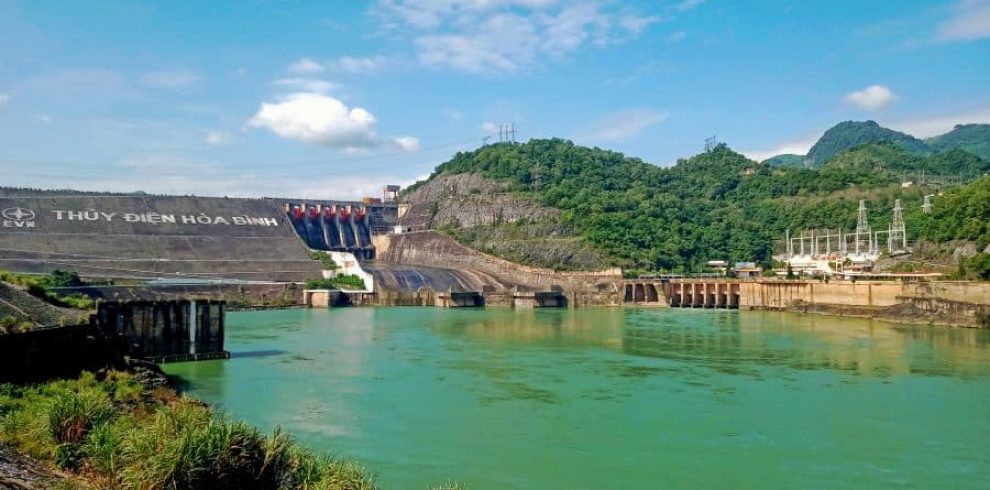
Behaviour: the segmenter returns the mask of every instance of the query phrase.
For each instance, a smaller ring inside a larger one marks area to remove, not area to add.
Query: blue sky
[[[826,129],[841,120],[870,120],[923,137],[941,133],[961,122],[990,122],[990,0],[788,1],[674,0],[665,1],[561,0],[497,0],[265,1],[73,2],[0,0],[0,181],[7,185],[215,195],[333,197],[376,195],[382,183],[411,183],[459,150],[476,148],[501,123],[515,122],[518,140],[559,136],[583,144],[615,149],[662,166],[697,153],[712,134],[736,149],[759,159],[783,151],[802,152]]]

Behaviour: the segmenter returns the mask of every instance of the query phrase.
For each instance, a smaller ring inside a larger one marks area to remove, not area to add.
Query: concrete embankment
[[[0,190],[0,209],[3,213],[0,229],[0,268],[27,273],[49,273],[52,269],[74,270],[85,276],[110,277],[191,277],[273,281],[298,281],[320,277],[322,266],[309,258],[307,249],[296,234],[283,211],[272,200],[169,196],[99,195],[38,191],[29,193]]]
[[[383,290],[397,297],[408,297],[398,304],[433,304],[431,292],[454,290],[475,291],[483,294],[488,305],[512,304],[511,292],[558,291],[565,298],[567,306],[620,305],[622,300],[617,281],[621,280],[621,270],[617,268],[587,272],[565,272],[513,263],[466,247],[437,231],[424,231],[374,237],[378,258],[376,280],[383,272],[398,278],[389,283],[386,276]],[[387,301],[379,304],[394,304]]]

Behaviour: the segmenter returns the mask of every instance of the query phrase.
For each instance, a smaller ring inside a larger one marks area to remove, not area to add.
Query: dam
[[[623,279],[620,268],[571,272],[521,265],[467,247],[435,229],[415,230],[403,216],[404,207],[388,196],[357,201],[286,198],[234,198],[93,193],[0,188],[0,268],[22,273],[46,274],[55,269],[78,271],[82,276],[146,282],[140,286],[89,287],[79,291],[105,301],[132,298],[199,299],[274,306],[305,304],[302,283],[339,274],[354,274],[365,279],[366,290],[345,292],[350,304],[393,306],[502,306],[518,308],[604,306],[626,305],[710,309],[780,309],[986,327],[990,321],[990,287],[986,283],[813,281],[701,279]],[[330,271],[311,255],[313,251],[329,252],[342,267]]]
[[[332,250],[349,252],[362,259],[375,257],[371,234],[392,228],[397,216],[395,203],[366,203],[354,201],[310,201],[270,198],[254,199],[181,196],[113,195],[68,191],[40,191],[16,189],[0,189],[0,205],[4,218],[0,224],[0,269],[31,273],[47,273],[54,269],[74,270],[86,276],[144,279],[159,278],[191,278],[215,280],[292,282],[321,277],[322,267],[309,257],[309,250]]]

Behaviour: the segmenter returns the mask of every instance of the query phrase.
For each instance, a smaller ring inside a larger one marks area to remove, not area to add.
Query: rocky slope
[[[17,324],[29,323],[35,326],[49,327],[68,326],[83,324],[88,322],[87,312],[65,308],[55,307],[29,294],[25,291],[15,286],[5,282],[0,282],[0,318],[11,317],[15,319]]]
[[[509,191],[505,183],[491,180],[474,173],[441,175],[415,188],[402,197],[402,202],[410,206],[398,223],[413,231],[436,229],[440,230],[468,247],[521,264],[562,269],[593,270],[605,267],[605,260],[602,254],[592,248],[571,229],[560,222],[561,211],[544,206],[518,194]]]

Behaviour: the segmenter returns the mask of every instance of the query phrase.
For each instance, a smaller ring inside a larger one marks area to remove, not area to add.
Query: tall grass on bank
[[[148,397],[128,373],[112,372],[99,379],[88,372],[78,379],[31,386],[0,385],[0,442],[5,442],[32,456],[75,474],[97,488],[154,490],[161,489],[322,489],[363,490],[376,488],[373,478],[361,467],[353,463],[314,454],[298,445],[286,434],[278,430],[268,437],[241,422],[236,422],[214,413],[198,401],[179,397],[169,390],[158,390]]]

